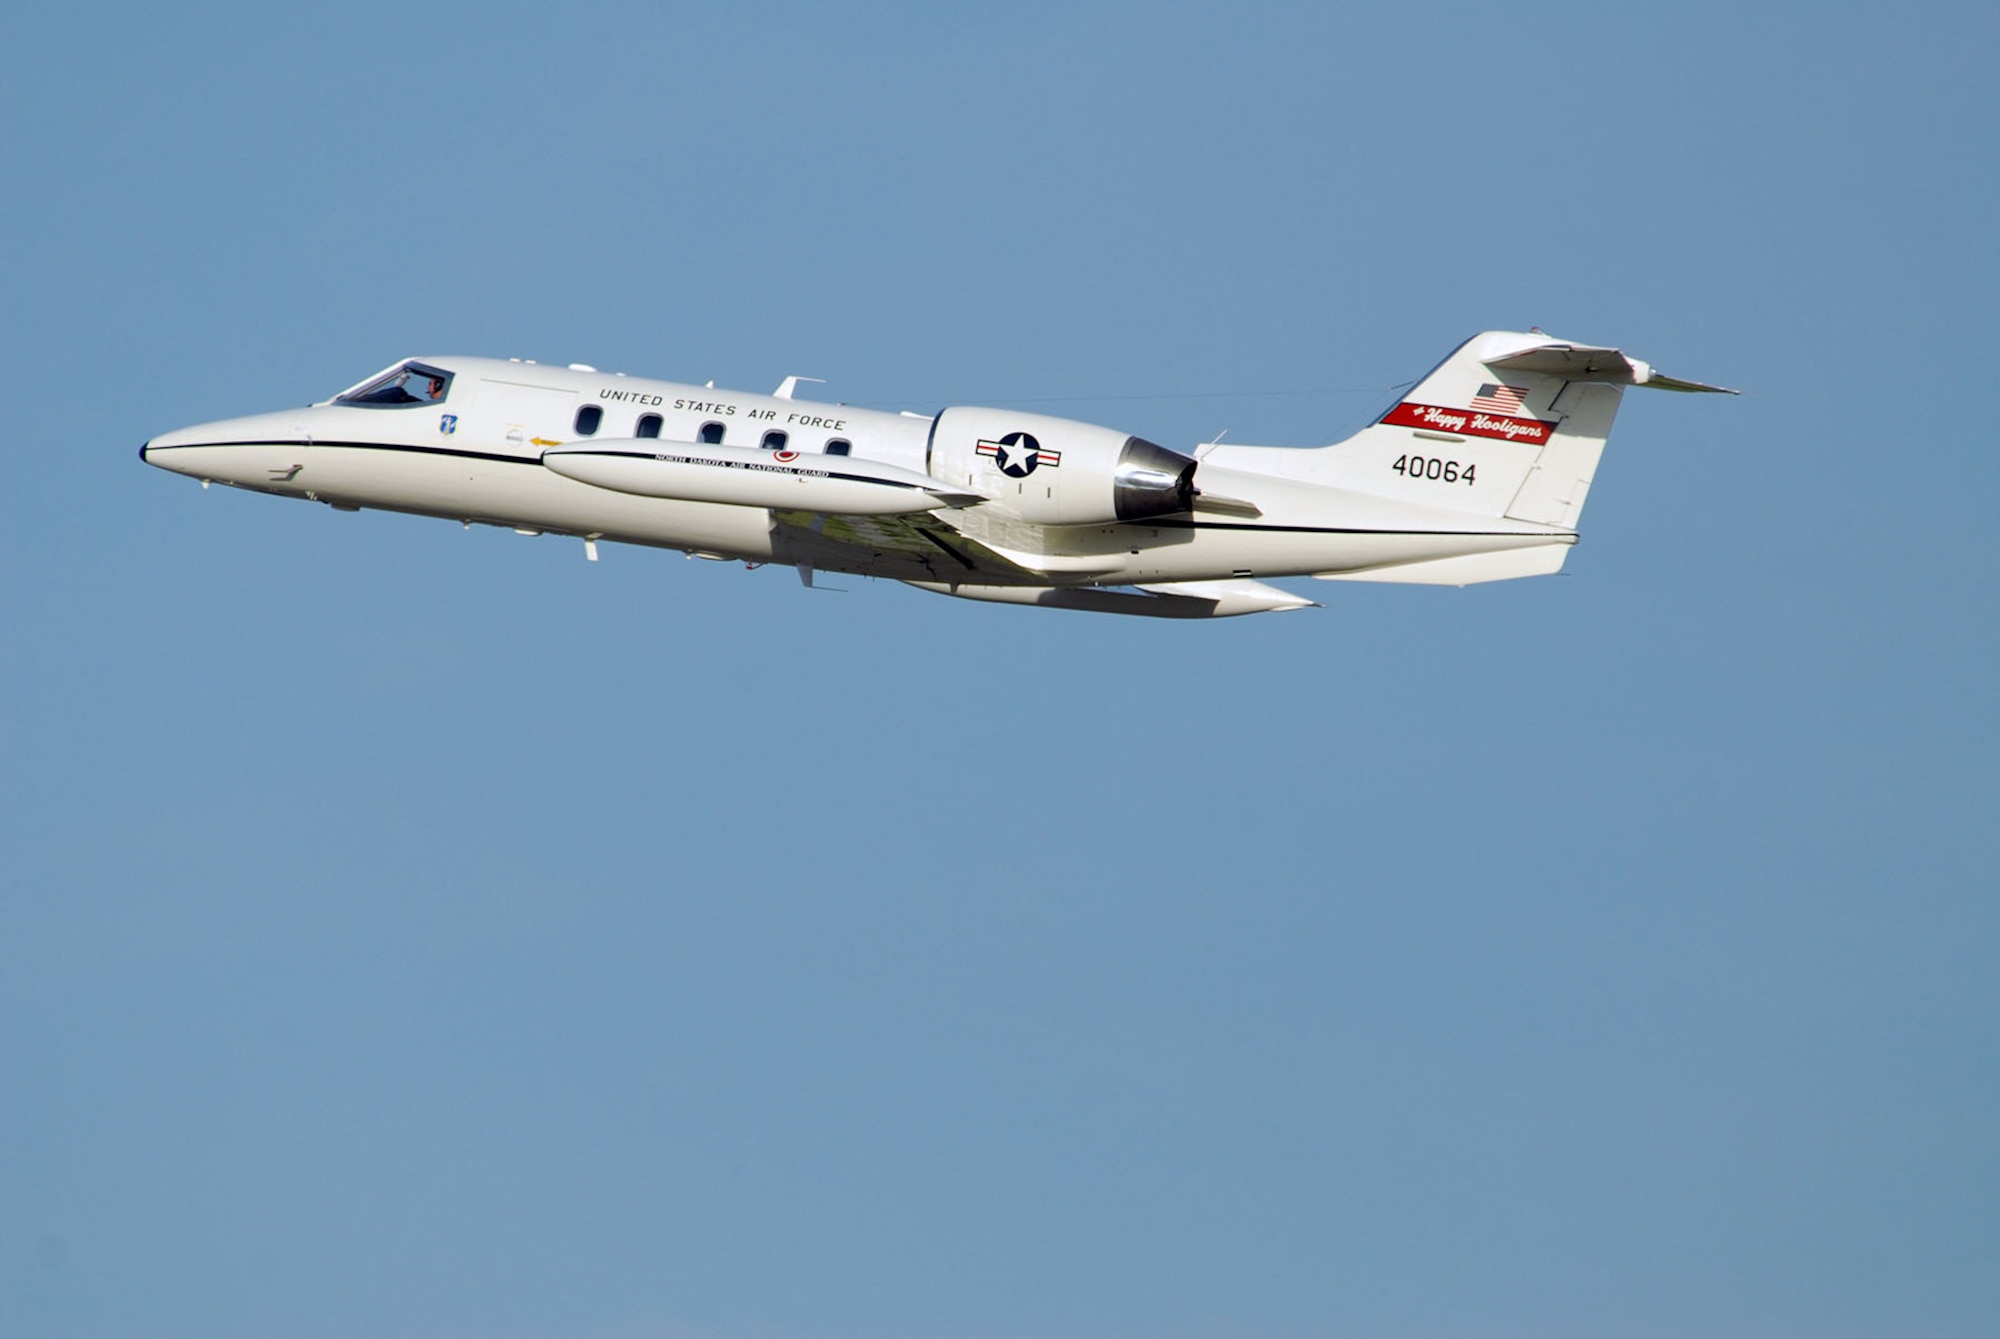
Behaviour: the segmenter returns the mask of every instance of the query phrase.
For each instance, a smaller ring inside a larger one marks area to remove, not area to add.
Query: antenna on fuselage
[[[794,393],[799,383],[804,382],[809,382],[817,384],[825,384],[825,379],[813,377],[787,376],[780,385],[773,393],[774,398],[785,399],[789,400],[794,398]]]

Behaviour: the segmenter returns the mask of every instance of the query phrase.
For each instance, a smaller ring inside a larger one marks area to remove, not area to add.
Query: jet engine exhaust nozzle
[[[1197,460],[1136,436],[1128,439],[1119,455],[1113,478],[1113,503],[1116,516],[1121,522],[1191,510],[1196,492],[1194,482]]]

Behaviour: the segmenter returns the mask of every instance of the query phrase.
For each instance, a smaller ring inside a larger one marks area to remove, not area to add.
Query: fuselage
[[[1568,527],[1520,520],[1472,512],[1467,489],[1384,496],[1370,465],[1326,449],[1216,447],[1195,460],[1092,425],[995,410],[951,410],[929,417],[506,360],[442,357],[409,360],[329,401],[299,409],[205,424],[156,437],[141,450],[147,462],[197,479],[349,509],[372,508],[584,538],[678,549],[703,556],[862,573],[932,584],[1080,586],[1352,572],[1573,541]],[[544,453],[577,450],[580,443],[614,444],[642,464],[652,444],[742,448],[812,462],[873,462],[965,492],[959,504],[927,512],[921,525],[890,525],[814,510],[642,495],[569,478],[544,464]],[[1189,467],[1179,481],[1187,504],[1126,520],[1123,511],[1071,521],[1060,488],[1082,497],[1100,437],[1129,462],[1135,445]],[[1022,457],[1020,439],[1041,450]]]

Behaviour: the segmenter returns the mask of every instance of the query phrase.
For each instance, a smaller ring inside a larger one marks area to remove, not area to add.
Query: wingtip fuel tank
[[[550,470],[572,480],[618,492],[658,498],[849,515],[893,515],[964,506],[983,500],[981,495],[910,470],[859,458],[789,450],[765,450],[641,439],[575,443],[544,451],[540,461]]]

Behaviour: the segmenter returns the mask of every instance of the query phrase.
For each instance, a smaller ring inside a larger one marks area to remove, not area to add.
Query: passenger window
[[[575,432],[581,436],[595,435],[599,427],[604,413],[600,406],[592,404],[582,406],[577,412],[575,419]]]
[[[824,448],[825,454],[839,456],[846,456],[850,454],[851,443],[844,439],[831,439]]]
[[[662,427],[662,416],[655,414],[646,414],[639,418],[635,431],[635,438],[658,438]]]
[[[722,444],[724,439],[725,425],[719,422],[708,422],[701,427],[697,440],[703,444],[715,445]]]
[[[788,434],[782,430],[773,430],[765,433],[761,443],[762,448],[768,450],[783,450],[788,442]]]

